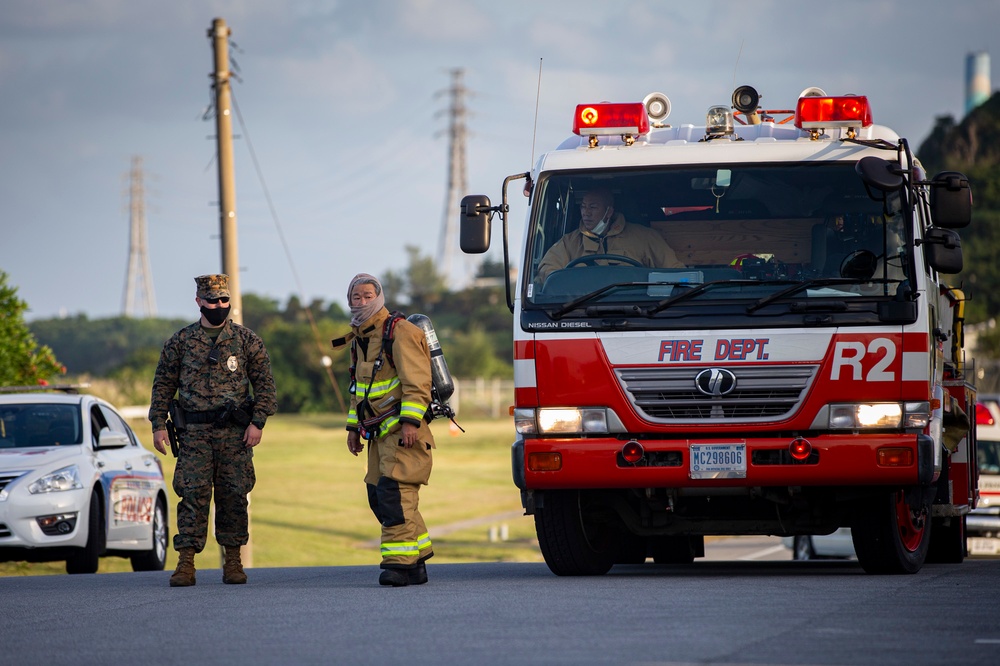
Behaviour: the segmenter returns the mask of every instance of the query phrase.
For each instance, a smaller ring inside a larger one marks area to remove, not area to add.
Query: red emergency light
[[[982,403],[976,403],[976,424],[979,425],[990,425],[988,426],[996,425],[995,420],[987,406]]]
[[[790,443],[789,452],[792,458],[797,461],[806,461],[812,453],[813,450],[810,442],[802,438],[796,438]]]
[[[796,107],[794,125],[801,129],[820,129],[842,127],[870,127],[873,123],[871,108],[866,96],[847,95],[830,97],[812,96],[799,97]]]
[[[649,117],[643,103],[611,103],[581,104],[577,106],[574,118],[573,133],[582,136],[619,135],[644,135],[649,133],[650,127]]]

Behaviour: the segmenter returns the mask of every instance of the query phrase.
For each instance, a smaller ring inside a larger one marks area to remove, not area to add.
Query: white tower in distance
[[[122,314],[127,317],[156,317],[156,307],[148,252],[144,198],[142,156],[133,156],[131,161],[129,194],[130,228],[129,255],[126,279],[122,305]]]

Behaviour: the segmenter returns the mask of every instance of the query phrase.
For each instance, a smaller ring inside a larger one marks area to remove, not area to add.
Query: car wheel
[[[99,567],[99,558],[104,553],[106,546],[106,538],[100,494],[96,488],[92,494],[87,515],[88,537],[86,547],[72,549],[75,551],[66,559],[66,569],[68,574],[92,574],[97,572]]]
[[[793,541],[793,559],[803,561],[816,559],[816,552],[810,535],[796,535]]]
[[[165,568],[169,536],[169,530],[166,513],[166,503],[163,497],[158,497],[152,517],[151,532],[152,540],[151,549],[131,556],[131,563],[133,571],[161,571]]]

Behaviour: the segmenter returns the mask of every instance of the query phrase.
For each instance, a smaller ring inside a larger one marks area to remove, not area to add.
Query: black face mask
[[[231,306],[224,307],[210,308],[203,306],[200,309],[201,313],[212,327],[223,325],[222,324],[226,321],[230,314]]]

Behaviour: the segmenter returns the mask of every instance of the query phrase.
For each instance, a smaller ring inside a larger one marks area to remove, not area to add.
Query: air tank
[[[411,323],[417,326],[424,332],[430,352],[431,367],[433,390],[433,399],[442,404],[446,403],[455,391],[455,384],[449,370],[440,344],[430,318],[422,314],[412,314],[406,318]]]

